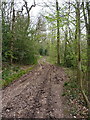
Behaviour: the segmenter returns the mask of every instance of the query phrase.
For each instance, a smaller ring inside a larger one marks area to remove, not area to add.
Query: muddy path
[[[63,92],[63,85],[66,80],[67,79],[65,74],[63,68],[52,65],[51,65],[48,63],[41,64],[39,63],[36,68],[31,71],[23,76],[18,80],[15,81],[10,85],[3,90],[2,91],[2,96],[3,94],[2,101],[3,108],[2,111],[2,117],[13,118],[63,118],[67,117],[66,114],[65,112],[64,114],[64,104],[63,102],[64,100],[62,96]],[[68,109],[67,107],[66,109]]]

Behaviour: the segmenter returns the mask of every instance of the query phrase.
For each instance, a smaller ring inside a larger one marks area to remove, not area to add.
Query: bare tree
[[[24,1],[24,4],[22,8],[22,10],[24,6],[27,12],[28,17],[26,30],[27,30],[30,23],[30,12],[32,9],[32,8],[36,6],[35,0],[34,0],[34,4],[29,7],[28,8],[28,4],[26,0],[22,0]]]

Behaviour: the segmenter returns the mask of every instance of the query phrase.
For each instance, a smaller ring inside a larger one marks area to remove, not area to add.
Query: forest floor
[[[67,80],[67,76],[66,76],[64,71],[62,67],[57,67],[59,66],[52,65],[46,62],[44,58],[41,60],[40,60],[38,65],[33,70],[26,74],[21,77],[20,79],[13,81],[14,82],[7,87],[2,90],[2,107],[3,105],[2,113],[2,117],[13,118],[52,118],[66,118],[70,117],[68,113],[68,108],[65,104],[65,101],[62,95],[63,93],[63,85],[66,80]]]

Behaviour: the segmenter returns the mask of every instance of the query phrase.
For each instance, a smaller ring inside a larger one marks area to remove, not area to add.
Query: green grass
[[[8,68],[3,71],[2,76],[3,80],[1,81],[0,82],[0,87],[2,87],[3,88],[7,86],[15,80],[19,78],[23,75],[27,73],[34,68],[36,64],[26,69],[22,69],[15,67],[13,67],[15,70]]]
[[[44,56],[39,55],[41,56],[38,56],[38,59],[40,59]]]
[[[88,113],[86,110],[84,114],[83,113],[83,108],[86,109],[87,107],[86,108],[86,103],[81,92],[80,87],[79,81],[77,79],[77,70],[76,69],[68,68],[64,68],[66,73],[67,74],[69,79],[64,83],[64,91],[62,95],[63,97],[64,95],[67,99],[67,101],[66,101],[70,107],[70,111],[69,109],[71,115],[74,116],[78,116],[76,115],[83,116],[87,116],[88,114]]]
[[[17,65],[11,65],[13,66],[8,65],[8,64],[7,62],[8,67],[4,66],[3,69],[2,76],[2,80],[0,82],[0,89],[2,87],[3,88],[7,86],[15,80],[16,80],[22,76],[23,75],[27,73],[35,67],[38,63],[37,61],[36,63],[32,65],[29,67],[28,68],[29,64],[26,68],[27,69],[22,69],[23,66]],[[37,56],[37,60],[41,59],[43,57],[41,56]]]
[[[51,64],[56,64],[56,62],[55,58],[49,57],[51,56],[47,56],[47,62],[49,62]]]
[[[65,90],[66,88],[64,95],[62,96],[66,95],[69,96],[73,99],[77,97],[79,92],[79,87],[76,75],[76,70],[68,68],[64,68],[67,75],[68,75],[69,81],[65,82],[64,84]]]

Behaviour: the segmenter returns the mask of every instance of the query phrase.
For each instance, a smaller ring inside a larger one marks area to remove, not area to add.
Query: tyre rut
[[[61,67],[60,69],[53,65],[47,64],[46,64],[38,66],[36,70],[35,70],[29,74],[24,76],[23,81],[18,80],[21,82],[12,83],[14,84],[10,86],[12,87],[5,88],[3,99],[3,108],[2,115],[3,117],[7,117],[26,118],[63,118],[62,100],[61,94],[62,94],[63,79],[63,73]],[[13,96],[12,93],[15,92],[15,93]],[[9,98],[8,100],[6,99]],[[41,66],[41,68],[39,67]]]

